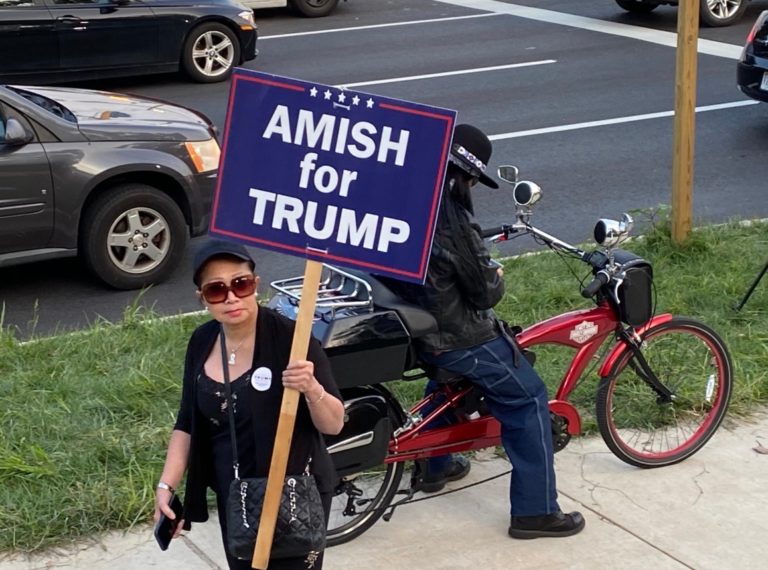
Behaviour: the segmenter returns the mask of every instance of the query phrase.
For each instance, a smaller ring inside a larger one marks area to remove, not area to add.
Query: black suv
[[[98,91],[58,88],[0,86],[0,266],[79,254],[89,269],[106,284],[119,289],[139,288],[165,279],[182,257],[188,237],[203,234],[207,229],[220,152],[212,122],[200,113],[160,101]]]
[[[757,19],[749,34],[740,60],[737,65],[737,84],[742,92],[753,99],[763,102],[768,102],[768,11],[764,11]]]

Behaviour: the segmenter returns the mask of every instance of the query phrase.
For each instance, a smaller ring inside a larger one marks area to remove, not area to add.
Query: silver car
[[[207,230],[220,153],[213,123],[200,113],[164,102],[107,92],[64,88],[0,86],[0,267],[79,254],[88,269],[103,282],[117,289],[135,289],[164,280],[181,260],[188,239]]]

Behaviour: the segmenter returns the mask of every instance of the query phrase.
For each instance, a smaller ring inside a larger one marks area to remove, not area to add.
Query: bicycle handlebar
[[[597,273],[593,279],[581,292],[582,296],[586,298],[590,298],[594,296],[599,290],[602,286],[608,283],[609,276],[606,272],[601,270]]]
[[[530,234],[544,242],[550,247],[577,257],[583,261],[589,262],[589,253],[582,250],[547,233],[527,223],[527,221],[521,220],[513,224],[506,224],[501,226],[479,230],[481,237],[485,239],[501,234],[508,238],[510,234],[515,234],[520,232]]]
[[[504,225],[480,230],[480,235],[485,239],[502,234],[507,238],[510,233],[524,232],[532,235],[545,243],[552,249],[569,254],[592,266],[597,272],[593,280],[580,293],[586,298],[590,298],[597,294],[600,288],[609,282],[611,276],[605,269],[605,259],[603,255],[582,250],[547,233],[529,224],[525,221],[521,220],[512,225]]]
[[[486,239],[497,235],[505,233],[508,226],[503,225],[495,227],[492,228],[482,229],[480,234],[482,239]]]

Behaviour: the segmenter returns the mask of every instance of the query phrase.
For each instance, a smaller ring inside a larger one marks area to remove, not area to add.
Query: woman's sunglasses
[[[243,298],[254,294],[256,289],[256,281],[254,276],[244,276],[233,279],[229,285],[221,281],[217,281],[205,284],[201,289],[201,293],[204,300],[208,303],[215,304],[225,302],[231,290],[237,298]]]

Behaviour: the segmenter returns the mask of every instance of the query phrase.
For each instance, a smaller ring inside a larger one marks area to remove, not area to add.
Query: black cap
[[[451,151],[451,162],[472,176],[477,176],[482,184],[495,189],[499,188],[498,184],[485,173],[492,153],[492,144],[488,137],[479,129],[471,125],[465,124],[455,126]]]
[[[255,269],[255,264],[245,247],[241,244],[224,240],[214,239],[206,243],[195,255],[193,263],[193,281],[198,287],[200,284],[200,274],[205,265],[213,258],[224,257],[229,257],[241,260],[249,263],[251,270]]]

